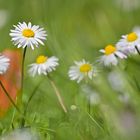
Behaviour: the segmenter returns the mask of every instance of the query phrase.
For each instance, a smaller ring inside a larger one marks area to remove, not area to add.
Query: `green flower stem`
[[[135,46],[135,48],[137,51],[140,56],[140,52],[137,46]]]
[[[24,78],[24,69],[25,57],[27,49],[27,46],[26,46],[23,52],[22,62],[21,75],[21,92],[18,96],[17,102],[19,105],[20,107],[22,104],[22,98],[23,92]]]
[[[8,98],[9,100],[18,112],[21,114],[21,111],[20,110],[11,97],[5,88],[1,81],[0,80],[0,84],[5,94]]]
[[[65,113],[67,113],[67,110],[65,106],[59,91],[56,86],[54,82],[48,74],[48,78],[54,90],[60,104]]]
[[[23,54],[22,62],[22,66],[21,77],[21,95],[23,92],[23,85],[24,81],[23,83],[24,79],[24,69],[25,57],[27,49],[27,47],[25,47]]]
[[[90,115],[91,113],[91,103],[90,99],[91,101],[90,97],[88,97],[87,105],[88,107],[88,111]]]
[[[24,109],[23,115],[26,116],[27,112],[27,111],[29,104],[36,93],[37,90],[40,86],[44,79],[39,82],[39,83],[34,89],[30,96]],[[25,124],[25,119],[22,119],[21,122],[21,123],[22,128]]]
[[[104,128],[91,116],[88,112],[86,112],[88,116],[92,121],[94,123],[104,132],[105,132]]]

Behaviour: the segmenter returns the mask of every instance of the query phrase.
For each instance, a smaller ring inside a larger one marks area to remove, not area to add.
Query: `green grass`
[[[53,55],[57,56],[60,60],[60,65],[56,71],[51,74],[63,98],[68,110],[67,114],[64,113],[60,106],[52,88],[47,78],[43,76],[31,78],[25,70],[24,91],[23,99],[25,104],[26,104],[29,97],[34,89],[42,79],[44,79],[30,103],[27,112],[27,119],[26,126],[30,126],[32,130],[38,133],[42,140],[119,140],[117,139],[124,140],[124,139],[131,140],[138,140],[140,136],[139,132],[140,130],[140,84],[140,56],[134,56],[120,63],[119,67],[108,68],[101,68],[100,72],[97,77],[88,83],[83,82],[79,84],[68,79],[68,68],[72,65],[74,60],[78,60],[85,59],[91,62],[95,62],[100,55],[98,50],[109,44],[115,43],[119,40],[121,35],[131,32],[133,27],[140,24],[140,7],[131,11],[125,11],[122,6],[118,7],[114,0],[46,0],[0,0],[0,9],[5,9],[8,13],[8,19],[4,26],[0,30],[0,50],[2,51],[7,48],[12,49],[16,48],[14,47],[10,40],[9,33],[12,25],[23,21],[27,22],[31,21],[33,24],[37,24],[43,27],[47,30],[48,36],[45,46],[41,46],[33,51],[30,49],[27,50],[26,59],[26,70],[28,70],[27,65],[35,61],[36,57],[41,54],[50,56]],[[124,85],[123,91],[113,90],[108,80],[108,75],[111,71],[115,71],[120,74]],[[12,130],[11,125],[11,121],[14,108],[11,108],[5,116],[0,119],[0,133],[1,135]],[[89,105],[89,100],[85,97],[86,93],[82,89],[83,86],[88,86],[92,91],[96,91],[100,97],[100,103],[96,105]],[[118,99],[119,95],[125,93],[130,96],[127,103],[122,102]],[[15,129],[19,127],[18,118],[14,122]],[[78,108],[75,110],[71,110],[70,106],[74,104]],[[129,121],[130,126],[127,125]],[[127,124],[123,124],[127,121]]]

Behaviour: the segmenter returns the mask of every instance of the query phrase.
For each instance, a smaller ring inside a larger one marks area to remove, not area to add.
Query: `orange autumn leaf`
[[[10,65],[7,71],[4,75],[0,75],[0,79],[2,82],[5,88],[13,100],[14,101],[16,102],[16,99],[17,95],[19,92],[21,88],[21,62],[22,56],[20,51],[16,50],[6,50],[1,54],[3,54],[9,58],[10,60]],[[0,116],[3,116],[12,105],[7,97],[4,92],[2,88],[0,86]]]

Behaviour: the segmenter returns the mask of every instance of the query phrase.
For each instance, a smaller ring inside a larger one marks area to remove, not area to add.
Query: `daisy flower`
[[[51,72],[57,68],[55,67],[59,65],[58,61],[59,59],[57,57],[53,56],[49,58],[47,56],[41,55],[37,57],[36,61],[37,62],[30,65],[29,74],[34,77],[34,76],[38,74],[39,75],[43,74],[46,75],[50,72]],[[49,75],[48,78],[54,90],[60,104],[65,113],[67,113],[67,110],[64,104],[63,100],[57,87],[55,84],[55,83]]]
[[[104,54],[105,55],[101,56],[99,61],[105,65],[105,66],[116,65],[118,64],[118,59],[117,58],[123,59],[128,57],[120,51],[118,50],[117,49],[115,46],[111,45],[107,45],[105,48],[100,50],[100,52]]]
[[[47,56],[41,55],[37,57],[36,61],[37,62],[29,65],[30,66],[29,73],[30,75],[34,77],[34,76],[38,74],[39,75],[43,74],[46,75],[50,72],[51,72],[57,68],[55,67],[59,65],[58,60],[58,58],[54,56],[53,56],[49,58]]]
[[[38,140],[38,136],[34,133],[32,133],[30,129],[25,129],[27,128],[23,129],[18,129],[11,132],[6,135],[4,135],[1,137],[0,138],[2,140]]]
[[[7,70],[9,66],[10,62],[9,64],[10,61],[11,60],[3,55],[0,55],[0,74],[4,74]]]
[[[33,25],[29,22],[27,25],[25,22],[21,23],[19,21],[18,25],[14,25],[15,29],[13,30],[11,30],[10,36],[13,38],[11,39],[14,44],[18,46],[19,49],[20,47],[25,48],[27,45],[27,47],[31,47],[34,51],[34,48],[39,46],[39,44],[44,45],[43,41],[46,40],[46,35],[47,37],[46,31],[44,31],[44,29],[39,27],[38,25]]]
[[[135,53],[139,52],[140,48],[140,33],[138,32],[133,32],[126,35],[124,35],[123,34],[122,39],[120,39],[120,40],[116,45],[117,49],[125,53],[126,54],[137,54]]]
[[[83,59],[84,60],[77,62],[78,61],[73,62],[75,63],[75,65],[70,67],[68,74],[70,78],[70,80],[76,80],[78,84],[81,80],[82,80],[88,77],[90,79],[92,79],[95,75],[96,77],[97,70],[96,72],[96,68],[92,67],[94,66],[88,62],[87,62]]]

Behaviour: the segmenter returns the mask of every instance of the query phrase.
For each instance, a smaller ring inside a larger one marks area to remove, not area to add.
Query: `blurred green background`
[[[118,67],[108,68],[100,67],[100,71],[97,77],[88,83],[83,82],[79,84],[73,81],[70,81],[68,77],[68,70],[75,60],[79,61],[83,58],[93,63],[100,57],[99,49],[103,48],[108,44],[115,44],[120,39],[121,35],[131,32],[133,28],[140,25],[140,0],[66,0],[0,0],[0,50],[2,51],[7,48],[12,49],[16,48],[10,40],[9,31],[19,22],[27,22],[44,27],[48,34],[47,41],[45,42],[45,46],[41,46],[33,51],[29,48],[26,55],[26,72],[24,84],[24,92],[23,99],[25,104],[34,89],[41,80],[42,82],[31,102],[28,109],[27,118],[31,121],[25,125],[30,125],[32,129],[38,133],[42,140],[119,140],[129,139],[132,140],[140,140],[139,130],[140,131],[140,75],[140,56],[134,56],[120,63]],[[66,115],[61,108],[50,84],[47,78],[43,76],[32,78],[27,74],[28,67],[27,65],[34,62],[36,57],[41,54],[49,56],[56,55],[60,60],[60,64],[57,70],[51,74],[56,84],[60,91],[69,112]],[[13,109],[12,107],[9,112],[0,121],[0,134],[11,131],[11,121]],[[77,108],[73,110],[72,105],[75,105]],[[14,122],[16,127],[16,122]]]

